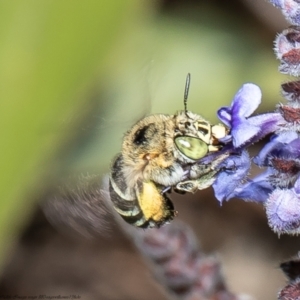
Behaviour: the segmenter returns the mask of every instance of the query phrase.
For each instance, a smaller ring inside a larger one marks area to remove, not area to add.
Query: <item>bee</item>
[[[211,152],[219,151],[223,146],[219,139],[225,137],[228,133],[228,129],[223,125],[212,125],[201,116],[187,110],[187,101],[190,82],[190,74],[187,75],[184,96],[184,110],[178,112],[174,115],[156,114],[145,117],[132,126],[123,139],[122,150],[115,159],[112,165],[109,180],[109,193],[114,209],[128,223],[141,228],[159,227],[170,222],[177,214],[171,201],[165,191],[166,187],[173,187],[180,192],[193,192],[207,188],[214,182],[217,172],[216,166],[226,157],[222,155],[216,161],[206,165],[197,164],[197,162]],[[189,174],[187,179],[186,167],[189,167]]]

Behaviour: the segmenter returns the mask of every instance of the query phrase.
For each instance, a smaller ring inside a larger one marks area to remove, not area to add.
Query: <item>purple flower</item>
[[[237,93],[234,98],[230,107],[223,107],[218,110],[218,118],[231,129],[230,135],[226,137],[223,141],[228,143],[231,139],[234,147],[235,148],[245,147],[259,140],[268,134],[276,131],[281,123],[284,123],[284,119],[280,113],[271,113],[263,114],[252,117],[249,116],[254,112],[261,102],[261,92],[258,86],[250,83],[243,85],[241,89]]]
[[[227,200],[234,197],[248,201],[263,202],[269,201],[272,193],[277,189],[281,191],[286,191],[285,195],[289,196],[300,193],[300,140],[295,132],[286,132],[279,135],[274,135],[271,140],[261,151],[257,157],[253,160],[259,167],[268,167],[264,172],[252,179],[245,179],[250,169],[250,160],[249,156],[245,154],[245,150],[240,156],[232,155],[223,162],[223,169],[219,174],[213,186],[216,196],[219,201]],[[234,161],[235,169],[229,167]],[[293,194],[290,193],[290,189],[293,189]],[[244,184],[240,181],[246,181]]]
[[[300,228],[300,103],[300,80],[292,82],[284,83],[282,87],[282,92],[289,102],[285,105],[278,105],[277,110],[271,113],[252,115],[261,102],[261,90],[255,85],[250,83],[244,84],[235,96],[230,106],[220,108],[218,112],[219,119],[230,128],[229,135],[219,141],[224,143],[224,148],[213,155],[226,157],[217,165],[218,172],[213,187],[217,198],[221,203],[234,197],[249,201],[255,201],[265,204],[269,225],[276,233],[300,234]],[[275,52],[281,63],[279,70],[284,73],[300,77],[300,0],[269,0],[273,5],[281,9],[288,21],[295,25],[285,30],[275,39]],[[263,138],[269,134],[273,134],[270,140],[253,160],[256,165],[265,168],[260,174],[252,179],[248,178],[252,161],[246,150],[249,146]]]
[[[213,185],[216,198],[221,202],[236,197],[249,201],[265,202],[269,194],[273,190],[271,185],[265,178],[272,170],[259,176],[252,180],[247,179],[248,174],[251,166],[251,160],[245,148],[251,145],[268,134],[276,131],[286,122],[279,112],[263,114],[251,116],[261,102],[261,92],[258,86],[249,83],[243,85],[241,89],[236,94],[230,106],[219,109],[218,113],[219,119],[230,128],[230,134],[221,140],[226,144],[224,149],[229,153],[229,157],[224,160],[218,167],[219,171],[218,175]]]
[[[278,135],[274,135],[270,142],[265,146],[254,160],[254,162],[260,166],[268,166],[268,175],[265,180],[272,188],[265,204],[269,224],[272,229],[279,234],[286,233],[293,234],[300,233],[300,139],[296,132],[289,131],[291,132],[285,132]]]
[[[231,155],[219,166],[221,171],[219,173],[213,185],[212,184],[216,198],[222,203],[225,200],[227,200],[234,197],[236,189],[246,177],[250,169],[251,163],[250,158],[247,152],[243,151],[241,154]]]
[[[267,179],[273,171],[271,169],[267,169],[266,171],[257,176],[253,179],[247,179],[246,183],[236,188],[232,196],[247,201],[253,201],[261,203],[263,203],[268,200],[269,194],[273,191],[273,187]]]

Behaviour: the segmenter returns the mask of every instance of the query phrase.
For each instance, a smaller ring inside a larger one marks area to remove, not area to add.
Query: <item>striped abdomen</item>
[[[160,187],[152,181],[143,181],[141,180],[137,182],[134,188],[128,188],[125,178],[122,171],[124,165],[122,154],[120,154],[116,159],[112,167],[109,183],[109,187],[110,197],[113,204],[114,208],[118,213],[126,222],[135,226],[144,228],[151,227],[158,227],[172,220],[175,214],[172,202],[163,194],[161,194]]]

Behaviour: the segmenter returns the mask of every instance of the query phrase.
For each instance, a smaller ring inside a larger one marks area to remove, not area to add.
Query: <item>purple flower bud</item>
[[[287,20],[293,25],[300,25],[300,10],[299,1],[297,0],[285,0],[284,3],[284,7],[283,5],[282,11]]]
[[[271,140],[262,150],[259,154],[254,160],[255,163],[260,166],[269,166],[273,173],[265,180],[268,180],[270,184],[276,188],[290,188],[294,185],[300,174],[300,140],[295,132],[286,132],[279,135],[275,135]]]
[[[269,143],[267,143],[257,156],[254,158],[253,162],[259,166],[269,166],[271,157],[272,157],[282,149],[284,149],[288,143],[292,142],[294,140],[298,137],[297,133],[293,132],[287,132],[279,135],[273,135]]]
[[[272,4],[280,9],[281,9],[283,14],[290,23],[294,25],[300,25],[300,13],[299,0],[269,0]]]
[[[300,130],[300,108],[296,107],[296,105],[291,106],[285,105],[280,105],[278,108],[278,110],[282,116],[285,121],[285,124],[282,125],[280,131],[294,131],[299,132]]]
[[[300,104],[300,81],[291,81],[293,82],[288,82],[281,85],[282,89],[282,94],[286,100],[287,99],[290,103],[289,104],[293,107],[294,107],[298,108]]]
[[[294,123],[298,124],[300,120],[300,110],[299,108],[295,108],[285,105],[280,105],[278,108],[279,111],[285,120],[287,122]]]
[[[271,3],[276,7],[282,9],[284,0],[269,0],[270,4]]]
[[[295,279],[297,280],[291,282],[279,292],[278,296],[278,300],[296,300],[300,299],[300,281],[299,279]]]
[[[273,230],[279,234],[283,234],[285,233],[292,234],[296,234],[300,233],[300,199],[299,195],[292,189],[275,189],[269,197],[266,203],[266,211],[268,219],[269,225]]]
[[[288,39],[287,35],[291,33],[291,29],[289,28],[287,29],[285,29],[282,33],[278,34],[274,42],[274,51],[277,58],[277,59],[281,60],[283,56],[287,54],[288,52],[293,50],[294,48],[295,50],[295,43],[291,42],[292,41]]]
[[[284,74],[289,74],[295,76],[299,76],[300,72],[300,27],[290,27],[277,36],[275,40],[274,46],[274,50],[275,54],[281,62],[278,70]],[[299,6],[299,4],[296,5]],[[300,19],[300,14],[299,17]]]

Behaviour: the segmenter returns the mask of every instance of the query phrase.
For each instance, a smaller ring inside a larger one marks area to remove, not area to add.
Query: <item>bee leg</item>
[[[178,194],[182,194],[182,195],[186,194],[186,191],[182,190],[180,190],[175,187],[174,189],[173,187],[173,191]]]
[[[178,193],[187,193],[185,192],[195,193],[198,189],[198,187],[197,180],[189,180],[187,181],[179,182],[176,186],[175,191]]]
[[[185,172],[180,164],[176,163],[175,163],[168,167],[161,167],[157,166],[154,168],[152,168],[150,173],[145,175],[149,178],[154,182],[155,182],[163,186],[172,186],[179,182],[184,175]]]
[[[214,182],[217,174],[220,170],[219,166],[228,156],[228,154],[222,154],[215,160],[210,164],[205,165],[195,164],[191,166],[189,175],[191,179],[180,182],[176,185],[176,189],[183,191],[194,193],[198,190],[202,190],[207,188],[211,186]]]
[[[211,186],[214,182],[216,178],[217,171],[212,171],[208,173],[197,179],[183,181],[178,183],[176,186],[176,189],[181,191],[194,193],[198,190],[202,190],[207,188]]]
[[[213,169],[211,165],[198,165],[196,164],[191,167],[190,174],[191,179],[180,182],[176,185],[177,189],[182,191],[194,193],[198,190],[202,190],[207,188],[211,186],[214,182],[218,171]]]

